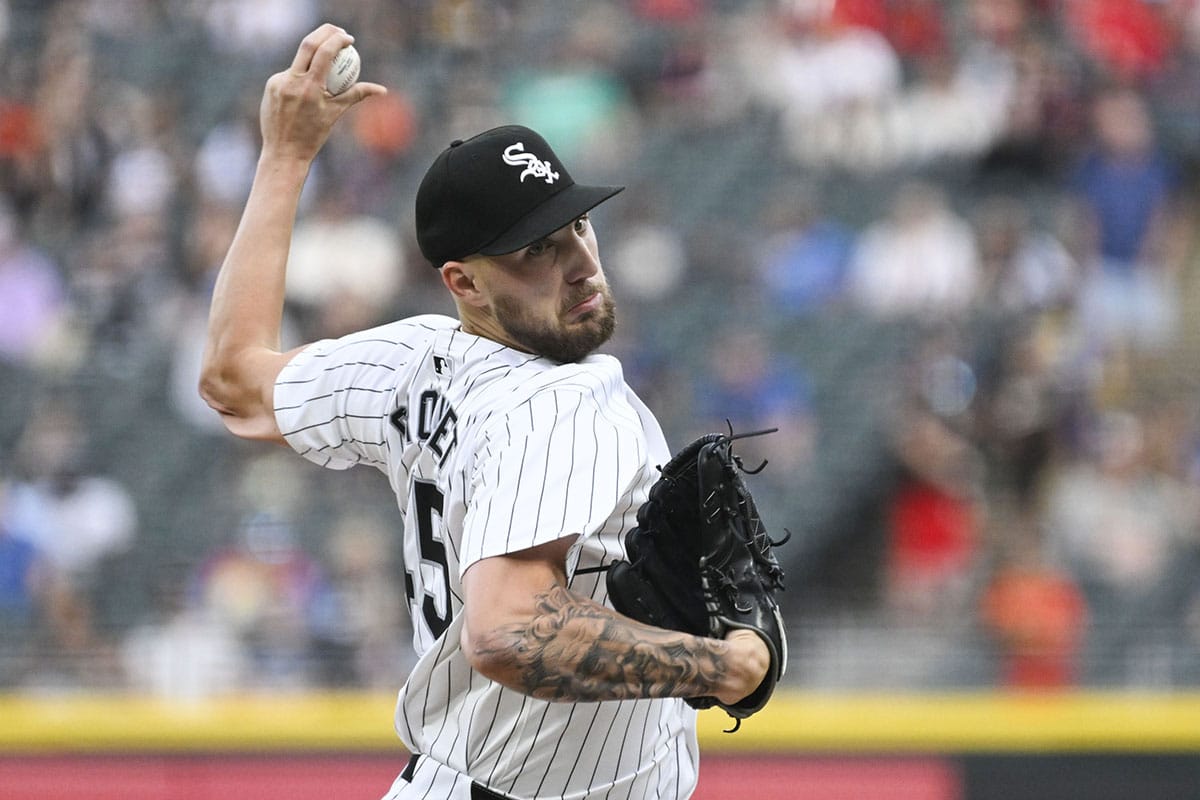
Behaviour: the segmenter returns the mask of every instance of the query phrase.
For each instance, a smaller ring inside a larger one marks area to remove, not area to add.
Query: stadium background
[[[1200,10],[1194,0],[340,0],[0,0],[0,717],[0,797],[379,796],[403,757],[389,727],[392,695],[411,663],[390,493],[372,472],[333,475],[225,436],[193,392],[209,285],[236,223],[256,156],[256,108],[265,77],[287,65],[300,35],[327,19],[355,33],[367,78],[390,86],[389,98],[354,110],[335,133],[307,187],[290,270],[287,337],[295,343],[410,313],[451,310],[411,237],[411,198],[425,165],[450,139],[510,120],[542,129],[577,175],[630,188],[596,215],[606,267],[621,303],[622,325],[612,347],[676,444],[728,420],[739,430],[778,424],[780,434],[746,442],[746,458],[771,462],[753,484],[771,528],[795,534],[783,551],[792,652],[784,699],[732,737],[704,714],[705,798],[752,785],[758,797],[1182,797],[1200,787],[1200,497],[1196,203],[1200,126]]]

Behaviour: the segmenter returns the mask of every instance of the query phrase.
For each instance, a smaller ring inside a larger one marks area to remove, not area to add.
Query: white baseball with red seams
[[[361,59],[356,49],[351,45],[346,45],[332,60],[326,80],[326,89],[333,95],[337,95],[343,92],[356,82],[360,73]]]

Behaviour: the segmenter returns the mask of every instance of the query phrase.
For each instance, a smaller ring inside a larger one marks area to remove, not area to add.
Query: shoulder
[[[487,427],[492,434],[503,429],[505,438],[527,435],[539,430],[548,431],[564,424],[575,426],[585,419],[612,418],[630,421],[637,418],[629,404],[627,390],[619,362],[610,356],[594,355],[580,362],[567,364],[558,364],[541,359],[523,366],[521,380],[499,396],[493,396]]]
[[[407,346],[418,345],[433,339],[446,331],[455,329],[459,324],[456,319],[442,315],[428,314],[405,318],[344,336],[335,341],[346,343],[359,343],[378,342],[386,345]]]
[[[284,380],[289,369],[294,370],[310,365],[320,364],[324,366],[362,362],[365,358],[380,363],[402,363],[408,360],[409,354],[426,348],[428,343],[442,331],[457,325],[457,320],[439,315],[422,315],[392,322],[336,338],[317,341],[304,348],[294,356],[279,377]]]
[[[544,365],[534,386],[536,392],[553,392],[570,391],[610,393],[624,386],[624,375],[619,361],[611,356],[598,354],[589,356],[581,361],[563,364],[543,361]]]
[[[492,395],[496,405],[514,409],[546,398],[578,395],[588,398],[588,402],[601,407],[624,390],[624,378],[619,362],[608,356],[591,356],[580,362],[561,364],[526,354],[513,355],[516,351],[508,351],[508,357],[492,360],[489,370],[483,373],[480,383],[489,380],[500,382],[505,391],[499,397]]]

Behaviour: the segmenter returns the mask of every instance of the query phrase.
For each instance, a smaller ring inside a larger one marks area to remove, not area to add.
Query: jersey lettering
[[[408,411],[407,406],[400,406],[390,415],[389,419],[391,423],[398,431],[404,443],[410,442],[408,427]]]
[[[443,465],[453,449],[457,444],[457,423],[458,419],[453,409],[448,406],[427,442],[430,449],[439,459],[439,466]]]
[[[428,439],[432,432],[431,426],[441,402],[441,396],[436,390],[428,389],[421,393],[419,400],[418,431],[418,437],[423,441]]]
[[[418,440],[426,444],[438,459],[439,466],[443,466],[458,443],[457,421],[459,417],[452,407],[435,389],[427,389],[419,395],[416,431]],[[406,445],[412,442],[408,408],[400,405],[389,417],[391,424],[396,428]]]

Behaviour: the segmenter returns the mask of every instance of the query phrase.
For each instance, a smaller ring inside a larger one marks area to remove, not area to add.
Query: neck
[[[497,343],[521,352],[531,352],[528,348],[514,341],[493,316],[469,313],[466,309],[459,308],[460,328],[463,332],[493,341]]]

